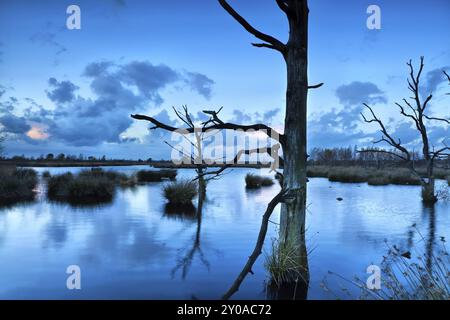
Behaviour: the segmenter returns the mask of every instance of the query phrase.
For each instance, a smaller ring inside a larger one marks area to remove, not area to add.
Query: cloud
[[[47,95],[51,101],[58,103],[63,103],[72,101],[75,97],[74,92],[80,88],[69,81],[63,81],[59,82],[54,78],[50,78],[48,81],[49,85],[54,88],[52,91],[47,91]]]
[[[84,70],[83,75],[89,77],[97,77],[101,75],[104,75],[113,64],[112,62],[108,61],[101,61],[99,62],[94,62],[90,63],[86,66]]]
[[[25,118],[16,116],[10,113],[9,113],[0,117],[0,123],[3,127],[3,132],[8,133],[21,135],[26,133],[27,132],[31,129],[31,126],[27,123]]]
[[[313,114],[308,122],[308,143],[310,148],[315,147],[330,147],[354,144],[358,144],[361,140],[366,139],[371,136],[366,133],[358,126],[361,122],[360,113],[362,110],[362,106],[357,105],[352,107],[345,107],[340,110],[333,108],[331,111],[320,114]]]
[[[212,92],[212,88],[215,83],[214,81],[203,74],[194,72],[187,72],[186,75],[186,80],[185,80],[190,86],[192,90],[197,92],[201,95],[207,99],[210,99],[211,97]]]
[[[385,97],[385,93],[381,90],[374,84],[370,82],[366,82],[354,81],[347,85],[342,85],[337,88],[336,94],[341,104],[348,106],[358,105],[364,103],[372,104],[379,103],[387,103],[387,98]]]
[[[136,86],[141,94],[160,105],[163,101],[159,94],[159,90],[172,83],[177,81],[181,78],[176,71],[169,67],[162,64],[158,65],[154,65],[149,62],[143,61],[134,61],[125,65],[121,66],[117,74],[112,76],[119,77],[126,84]]]
[[[279,108],[274,108],[276,109],[269,110],[265,112],[264,111],[263,118],[263,123],[270,124],[277,115],[279,114],[280,110]]]
[[[56,34],[51,32],[38,32],[34,34],[28,39],[34,43],[40,44],[42,45],[54,47],[57,49],[56,55],[59,55],[67,51],[67,48],[54,39],[56,38]]]
[[[231,119],[232,124],[233,123],[240,124],[246,124],[252,121],[253,117],[253,115],[243,112],[240,110],[235,109],[234,111],[233,109],[233,115]]]
[[[128,63],[119,64],[108,61],[102,61],[87,64],[82,73],[89,81],[89,86],[93,95],[88,97],[75,94],[79,87],[69,80],[60,81],[52,76],[48,81],[49,88],[45,93],[54,104],[54,108],[43,107],[30,98],[26,98],[23,102],[29,106],[21,106],[21,112],[31,125],[21,127],[22,134],[31,131],[31,137],[38,138],[43,141],[32,140],[31,143],[44,143],[45,138],[52,143],[62,143],[68,146],[85,147],[92,147],[98,145],[116,143],[116,144],[137,143],[135,137],[124,134],[135,121],[131,119],[130,114],[140,112],[151,113],[152,109],[158,109],[164,101],[162,93],[165,88],[181,83],[190,87],[198,87],[200,82],[198,78],[203,79],[202,74],[191,72],[199,76],[190,79],[195,83],[186,80],[185,74],[163,64],[156,65],[146,61],[132,61]],[[10,113],[14,110],[13,101],[2,102],[4,111]],[[162,111],[156,115],[169,123],[173,122],[168,115],[167,111]],[[12,118],[5,118],[6,123],[12,128]],[[160,142],[161,138],[158,132],[158,136],[150,135]],[[25,136],[21,139],[30,138]]]
[[[435,92],[439,86],[440,85],[447,82],[447,79],[443,72],[443,70],[449,70],[450,66],[446,66],[442,68],[437,68],[428,72],[427,73],[425,79],[425,84],[421,89],[423,90],[421,90],[424,95],[428,95]]]
[[[6,88],[1,85],[0,86],[0,98],[2,98],[2,97],[6,91]]]
[[[14,110],[14,109],[18,104],[18,99],[14,97],[10,96],[9,98],[3,101],[0,101],[0,113],[8,113]],[[7,90],[5,89],[8,89],[0,85],[0,98],[2,98],[5,94]]]

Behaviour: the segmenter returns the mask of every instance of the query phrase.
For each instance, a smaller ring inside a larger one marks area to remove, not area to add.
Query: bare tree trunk
[[[422,201],[426,203],[434,203],[438,200],[435,193],[435,181],[434,177],[429,177],[427,182],[423,183],[422,184]]]
[[[298,248],[298,262],[305,280],[309,281],[308,263],[306,251],[305,236],[306,190],[307,177],[306,173],[307,151],[307,105],[308,83],[307,74],[308,10],[306,1],[292,1],[292,8],[296,13],[297,19],[290,19],[290,33],[285,58],[287,69],[287,82],[285,128],[284,133],[285,137],[284,156],[284,185],[284,189],[294,191],[296,195],[295,200],[282,204],[280,222],[280,238],[282,243],[290,241]]]

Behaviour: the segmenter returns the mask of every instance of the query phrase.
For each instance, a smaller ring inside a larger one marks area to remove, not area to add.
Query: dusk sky
[[[34,156],[49,153],[80,154],[121,158],[169,158],[169,150],[162,142],[161,132],[147,130],[148,124],[131,119],[131,113],[144,113],[172,123],[175,119],[171,107],[186,104],[193,115],[202,110],[223,107],[222,118],[240,123],[268,122],[282,131],[284,117],[286,78],[283,58],[276,51],[250,46],[256,40],[228,15],[215,0],[196,0],[150,1],[128,0],[44,1],[0,0],[0,129],[6,139],[4,152],[9,156],[19,154]],[[418,137],[411,125],[400,117],[394,102],[409,97],[406,80],[408,73],[406,63],[410,58],[417,67],[420,56],[426,56],[422,85],[424,93],[434,92],[430,113],[450,118],[450,89],[441,70],[450,70],[450,42],[447,34],[450,29],[450,0],[391,0],[381,1],[349,0],[345,1],[309,0],[310,14],[309,55],[309,83],[325,82],[323,87],[310,91],[308,105],[309,136],[308,147],[366,145],[379,136],[376,126],[362,123],[360,113],[363,101],[369,103],[406,145],[413,147]],[[273,0],[229,0],[230,4],[255,27],[286,42],[288,34],[287,20]],[[66,29],[66,7],[76,3],[81,9],[81,30]],[[370,30],[366,27],[367,7],[376,3],[381,9],[381,30]],[[439,123],[429,123],[430,136],[437,146],[450,134],[450,127]]]

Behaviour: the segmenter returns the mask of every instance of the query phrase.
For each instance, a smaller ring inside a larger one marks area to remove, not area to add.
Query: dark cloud
[[[148,112],[150,108],[158,108],[163,102],[161,91],[171,85],[182,83],[191,87],[199,86],[201,74],[195,73],[199,76],[192,79],[195,83],[186,80],[184,72],[179,72],[165,65],[155,65],[146,61],[135,61],[124,64],[117,64],[107,61],[88,64],[82,74],[89,79],[91,90],[94,96],[89,98],[74,94],[79,87],[70,81],[59,81],[53,77],[48,80],[49,88],[47,94],[56,107],[52,109],[43,107],[30,98],[24,100],[28,107],[22,106],[22,112],[26,119],[37,124],[44,129],[52,143],[63,143],[68,146],[87,147],[108,143],[131,143],[137,141],[131,137],[124,138],[122,134],[135,122],[129,115],[138,112]],[[8,100],[8,104],[3,102],[5,112],[9,113],[14,110],[13,101]],[[169,123],[173,122],[168,115],[167,111],[163,110],[157,116]],[[12,120],[17,120],[10,117],[4,119],[12,129]],[[20,128],[15,121],[16,128]],[[161,139],[160,132],[157,139]]]
[[[159,90],[172,83],[177,81],[181,78],[176,71],[167,66],[162,64],[158,65],[154,65],[149,62],[143,61],[133,61],[133,62],[123,65],[115,76],[121,78],[122,81],[127,84],[136,86],[141,94],[160,105],[163,101],[159,94]]]
[[[279,114],[280,110],[281,109],[277,108],[275,109],[269,110],[265,112],[264,111],[263,118],[263,123],[271,123],[275,117]]]
[[[47,95],[52,102],[59,103],[64,103],[72,101],[75,97],[74,92],[80,88],[69,81],[63,81],[59,82],[54,78],[50,78],[48,81],[49,85],[54,89],[50,91],[47,91]]]
[[[187,72],[186,75],[186,82],[190,85],[191,89],[197,92],[201,95],[207,99],[211,99],[212,88],[215,83],[214,81],[203,74],[194,72]]]
[[[94,62],[87,65],[84,70],[83,75],[89,77],[97,77],[106,73],[108,70],[113,64],[112,62],[106,61],[103,61],[99,62]]]
[[[361,119],[360,113],[362,110],[362,106],[357,105],[352,107],[346,107],[340,110],[334,109],[328,112],[320,114],[314,114],[308,122],[308,141],[309,147],[330,147],[354,144],[358,144],[363,139],[370,136],[357,126],[361,123]]]
[[[18,99],[12,96],[11,95],[8,99],[1,101],[0,102],[0,113],[8,113],[14,110],[18,103]],[[7,90],[7,88],[0,85],[0,99],[4,96]]]
[[[443,72],[443,70],[449,70],[450,66],[446,66],[442,68],[437,68],[428,72],[427,73],[425,79],[425,85],[421,88],[424,95],[429,95],[430,93],[434,93],[441,84],[446,83],[448,82],[446,77]]]
[[[252,115],[247,113],[243,112],[240,110],[235,109],[234,111],[233,109],[233,115],[231,119],[231,122],[238,124],[245,124],[250,122],[251,120],[252,122]]]
[[[274,108],[276,109],[271,109],[263,112],[262,114],[259,112],[250,113],[244,112],[239,109],[234,109],[230,121],[234,123],[241,124],[258,123],[271,124],[279,113],[281,108]]]
[[[387,103],[387,100],[383,91],[382,91],[374,84],[370,82],[365,82],[355,81],[347,85],[343,85],[337,88],[336,94],[341,104],[348,106],[358,105],[364,103],[372,104],[377,103]]]
[[[31,129],[31,126],[26,122],[25,118],[16,116],[12,114],[8,113],[0,117],[0,123],[3,127],[3,132],[7,133],[16,134],[20,134],[18,135],[24,134]]]

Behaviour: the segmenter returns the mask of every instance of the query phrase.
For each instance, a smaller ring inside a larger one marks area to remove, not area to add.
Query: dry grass
[[[115,181],[104,176],[100,175],[99,176],[82,173],[75,175],[69,173],[49,177],[47,185],[47,194],[50,199],[55,200],[73,202],[96,201],[100,202],[110,200],[114,196]]]
[[[196,197],[198,193],[197,183],[190,180],[180,180],[182,181],[171,182],[164,185],[163,190],[163,194],[170,204],[175,205],[182,205],[191,204],[194,197]]]
[[[369,180],[367,181],[369,185],[378,186],[383,186],[391,184],[389,178],[383,175],[379,176],[373,176],[367,179]]]
[[[248,173],[245,178],[246,187],[250,189],[254,189],[259,188],[263,186],[270,186],[274,184],[273,178],[261,176],[249,173]]]
[[[365,182],[371,185],[386,185],[390,184],[403,185],[420,185],[420,179],[412,174],[410,170],[406,168],[388,168],[382,169],[358,167],[338,167],[324,166],[308,166],[307,173],[308,177],[325,177],[334,182],[360,183]],[[450,174],[448,169],[435,168],[435,178],[442,179]],[[425,174],[425,170],[419,168],[418,170],[419,174],[423,175]]]
[[[284,283],[288,283],[294,281],[300,277],[301,277],[301,273],[298,271],[302,268],[298,263],[298,251],[296,247],[289,242],[282,244],[276,239],[272,239],[272,245],[271,252],[265,254],[265,261],[264,265],[267,271],[269,272],[271,280],[275,285],[279,287]]]
[[[7,167],[9,168],[0,168],[0,205],[7,205],[22,201],[28,201],[34,199],[35,194],[34,190],[36,186],[38,181],[37,174],[34,170],[30,169],[17,169]]]
[[[160,182],[164,180],[175,180],[175,179],[177,175],[177,171],[175,170],[169,170],[165,169],[163,170],[141,170],[137,172],[137,178],[139,182]]]
[[[388,252],[381,264],[381,284],[380,289],[369,289],[366,284],[366,281],[356,277],[352,281],[330,271],[329,273],[359,288],[361,293],[358,299],[393,300],[450,300],[450,258],[449,253],[445,245],[445,239],[441,238],[440,244],[436,244],[439,248],[436,253],[430,256],[417,250],[414,253],[401,251],[397,246],[391,246],[386,243],[388,248]],[[325,281],[320,284],[325,290],[334,294],[336,298],[341,299],[340,295],[330,289]],[[340,288],[349,298],[353,298],[347,288]]]
[[[370,176],[368,171],[362,168],[356,167],[337,167],[329,169],[328,177],[329,181],[338,182],[345,182],[356,183],[367,182]]]

